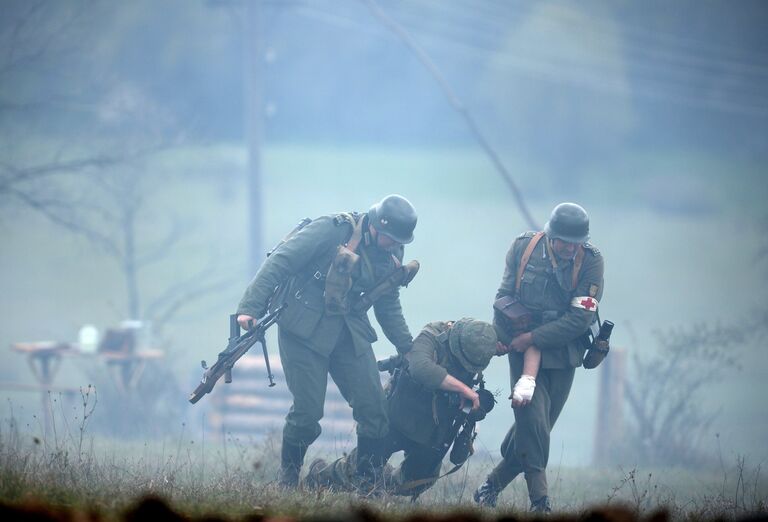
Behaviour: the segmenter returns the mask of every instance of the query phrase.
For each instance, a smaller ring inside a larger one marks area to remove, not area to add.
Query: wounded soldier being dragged
[[[484,388],[482,373],[497,352],[497,336],[492,324],[468,318],[453,322],[434,322],[427,324],[414,341],[412,349],[397,361],[387,391],[387,408],[391,428],[379,449],[382,461],[387,461],[394,452],[404,451],[404,458],[399,467],[386,466],[375,484],[361,483],[355,473],[357,450],[331,463],[319,458],[311,462],[304,485],[309,488],[328,488],[340,491],[357,491],[362,494],[373,492],[416,497],[429,488],[440,478],[442,460],[449,452],[454,471],[463,464],[471,453],[476,422],[483,419],[494,403],[493,395]]]

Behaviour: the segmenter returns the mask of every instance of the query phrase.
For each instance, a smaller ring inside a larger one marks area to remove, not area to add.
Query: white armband
[[[594,297],[586,296],[580,297],[574,297],[570,303],[572,307],[584,309],[592,312],[596,311],[598,307],[598,301]]]

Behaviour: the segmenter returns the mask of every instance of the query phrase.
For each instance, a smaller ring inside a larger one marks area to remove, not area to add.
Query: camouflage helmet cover
[[[491,359],[496,353],[497,336],[494,327],[489,323],[469,318],[463,318],[454,323],[449,334],[449,345],[451,352],[465,369],[474,374],[482,372],[488,365]]]
[[[589,240],[589,218],[587,213],[584,208],[575,203],[565,202],[558,205],[554,208],[549,219],[544,227],[545,234],[551,239],[559,239],[565,242],[583,244]]]
[[[406,244],[412,242],[414,238],[413,234],[417,221],[417,214],[412,204],[405,198],[399,195],[389,195],[373,206],[368,212],[369,221],[378,232],[401,244]]]

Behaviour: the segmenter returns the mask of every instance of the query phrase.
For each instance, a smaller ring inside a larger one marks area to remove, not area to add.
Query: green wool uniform
[[[384,453],[387,458],[397,451],[404,451],[404,459],[397,469],[387,466],[384,471],[384,487],[388,493],[398,495],[418,495],[433,485],[439,477],[442,461],[450,444],[456,436],[454,422],[463,416],[456,395],[451,402],[450,394],[438,389],[448,373],[471,388],[479,376],[465,369],[451,353],[448,339],[452,323],[442,322],[433,322],[426,325],[414,341],[411,351],[406,354],[407,368],[398,378],[397,383],[390,391],[387,401],[387,409],[390,421],[390,432],[383,442],[387,447]],[[328,487],[345,491],[355,490],[356,449],[349,454],[328,465],[320,461],[315,461],[310,469],[307,479],[308,484],[315,487]]]
[[[324,296],[325,277],[340,245],[346,244],[352,234],[354,225],[346,215],[328,215],[315,219],[279,246],[266,260],[248,287],[239,305],[237,313],[261,318],[269,306],[274,307],[283,302],[288,303],[278,322],[278,340],[281,359],[288,387],[293,396],[293,403],[287,415],[283,435],[283,442],[306,448],[320,435],[328,373],[352,408],[358,435],[375,439],[385,436],[388,430],[384,393],[381,386],[372,344],[377,338],[366,311],[345,310],[335,313],[326,311]],[[362,214],[363,236],[357,251],[361,258],[353,269],[348,300],[352,303],[394,269],[403,256],[402,246],[394,254],[377,248],[368,233],[367,216]],[[400,353],[409,351],[413,338],[404,319],[399,299],[399,289],[394,289],[379,298],[373,305],[375,316],[386,336]],[[279,289],[270,306],[270,299],[278,285]]]
[[[514,409],[515,423],[506,435],[501,447],[502,460],[487,479],[499,492],[520,472],[525,472],[530,498],[534,501],[547,495],[546,467],[549,455],[550,433],[567,399],[573,380],[576,367],[581,366],[586,346],[582,338],[595,319],[596,305],[603,293],[603,259],[599,251],[588,243],[581,247],[584,252],[577,255],[581,265],[574,283],[573,271],[578,261],[565,261],[554,258],[546,236],[540,240],[531,254],[520,280],[519,292],[515,289],[521,257],[535,233],[529,232],[517,237],[506,256],[506,269],[496,297],[514,296],[534,313],[538,326],[531,331],[533,344],[541,351],[541,363],[532,400],[527,406]],[[523,353],[511,352],[509,358],[511,383],[513,387],[522,374]],[[508,344],[511,339],[503,330],[496,317],[494,322],[501,341]]]

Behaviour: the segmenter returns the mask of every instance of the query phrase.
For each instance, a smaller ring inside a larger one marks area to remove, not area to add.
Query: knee
[[[309,446],[319,437],[322,431],[320,424],[316,422],[306,425],[301,425],[290,422],[287,422],[284,427],[283,432],[283,440],[291,444],[303,446]]]
[[[358,424],[357,434],[379,439],[386,436],[389,430],[389,421],[386,408],[385,400],[379,401],[367,399],[357,404],[353,404],[353,417]]]
[[[379,416],[362,419],[356,418],[357,423],[357,432],[358,436],[368,437],[372,439],[381,439],[387,436],[389,432],[389,426],[388,419],[385,412],[384,416]]]

